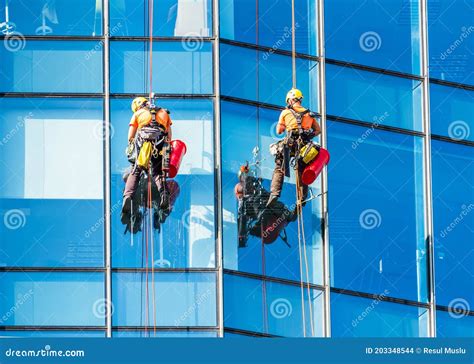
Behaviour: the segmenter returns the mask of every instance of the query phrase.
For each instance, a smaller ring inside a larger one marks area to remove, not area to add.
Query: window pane
[[[224,319],[225,327],[289,337],[303,337],[303,309],[301,299],[301,290],[299,286],[288,285],[272,282],[263,283],[259,280],[229,275],[224,275],[224,305],[226,312]],[[315,336],[319,337],[323,336],[323,293],[310,288],[310,300],[308,300],[308,292],[305,285],[304,290],[304,312],[307,337]]]
[[[340,67],[327,64],[327,114],[378,124],[419,131],[422,129],[421,104],[422,88],[420,82],[371,72],[362,71],[346,67]]]
[[[160,93],[185,94],[213,94],[213,78],[212,43],[200,41],[191,45],[184,42],[153,42],[153,80],[154,92]],[[111,76],[111,93],[148,93],[149,89],[148,82],[148,45],[144,42],[134,42],[114,41],[110,44],[111,58],[110,62]]]
[[[292,84],[292,57],[275,54],[271,54],[245,48],[221,44],[221,91],[223,95],[236,97],[266,103],[285,106],[285,97]],[[305,59],[297,59],[296,63],[297,73],[297,87],[303,91],[305,104],[314,111],[318,111],[317,80],[317,62]],[[257,101],[257,54],[258,52],[259,68],[258,74],[259,96]]]
[[[428,310],[424,308],[420,308],[406,305],[388,302],[376,298],[370,299],[339,294],[331,293],[331,335],[334,337],[428,337]]]
[[[21,330],[16,331],[0,331],[0,338],[14,338],[21,337],[44,338],[82,338],[86,337],[99,338],[105,338],[105,330],[103,331],[65,331],[64,330],[58,331],[44,331],[39,330],[35,331],[26,330],[28,331]]]
[[[422,138],[335,122],[328,122],[328,148],[331,154],[331,162],[328,167],[328,198],[331,227],[331,249],[332,285],[339,288],[379,294],[387,290],[389,296],[426,302],[426,254],[424,242],[423,201]],[[363,142],[357,142],[362,135],[369,135]]]
[[[103,102],[99,99],[45,99],[41,98],[27,99],[2,98],[0,102],[3,111],[0,115],[0,163],[0,180],[5,181],[0,193],[0,204],[1,218],[4,223],[0,224],[0,266],[103,266],[103,142],[102,138]]]
[[[196,0],[190,1],[168,0],[153,1],[153,36],[212,36],[212,5],[211,0]],[[110,25],[112,30],[116,31],[110,33],[114,36],[145,36],[149,35],[149,14],[148,10],[149,0],[110,0]]]
[[[278,140],[274,131],[279,115],[279,111],[260,108],[258,120],[256,107],[228,102],[221,102],[222,143],[223,193],[224,251],[225,268],[236,270],[262,274],[262,263],[265,263],[265,275],[300,281],[300,266],[297,222],[290,222],[286,225],[285,230],[288,237],[288,246],[280,237],[272,243],[265,245],[265,259],[262,258],[262,238],[248,235],[247,246],[239,248],[238,231],[238,204],[234,191],[235,185],[239,182],[238,177],[239,168],[248,161],[252,162],[253,157],[252,150],[257,144],[260,149],[261,164],[259,170],[252,166],[252,172],[257,172],[256,177],[263,177],[263,187],[268,193],[274,165],[274,160],[269,151],[269,145]],[[303,278],[313,283],[322,283],[321,210],[320,199],[315,199],[307,203],[303,212],[306,237],[306,245],[309,274]],[[291,178],[286,180],[280,200],[291,210],[295,207],[296,185],[294,173],[291,171]],[[320,193],[320,178],[312,186],[311,190],[315,196]],[[276,218],[275,223],[286,216],[284,210]]]
[[[164,268],[203,267],[214,267],[215,238],[214,205],[215,194],[214,187],[213,126],[213,111],[212,100],[176,100],[164,99],[159,101],[159,105],[170,110],[173,123],[173,138],[183,140],[187,146],[187,152],[183,159],[179,173],[173,180],[177,185],[179,192],[171,214],[162,225],[161,234],[155,229],[155,266]],[[114,133],[111,143],[112,179],[112,258],[114,267],[141,267],[145,265],[143,254],[143,240],[145,236],[141,233],[124,235],[124,227],[121,223],[120,217],[124,185],[123,174],[131,168],[124,152],[127,142],[128,122],[131,116],[130,105],[131,100],[111,100],[111,116]]]
[[[15,45],[8,47],[0,47],[0,92],[45,92],[52,93],[56,92],[75,93],[102,93],[102,43],[94,41],[43,41],[29,40],[22,43],[16,43],[22,46],[15,49]]]
[[[431,83],[430,85],[431,129],[432,133],[449,137],[455,140],[467,140],[474,141],[474,92],[463,89],[443,86]]]
[[[474,31],[472,11],[473,7],[472,1],[428,0],[428,4],[429,16],[428,15],[429,37],[430,67],[430,76],[444,80],[468,84],[474,84],[474,74],[472,71],[474,64],[474,38],[471,36]]]
[[[0,273],[0,282],[2,293],[0,297],[0,312],[5,313],[1,318],[1,325],[12,326],[105,326],[105,315],[103,310],[105,302],[104,297],[104,273],[37,273],[33,272],[21,273]]]
[[[362,2],[349,0],[334,0],[325,2],[325,27],[326,51],[327,57],[344,61],[415,74],[420,74],[419,13],[418,1],[394,0],[387,1],[379,0],[370,0]]]
[[[468,316],[462,313],[458,314],[451,312],[447,312],[438,310],[436,314],[437,338],[462,337],[474,337],[474,316]]]
[[[466,302],[472,309],[474,305],[474,241],[473,237],[474,227],[474,195],[473,191],[474,171],[474,148],[457,144],[432,140],[432,167],[435,252],[436,294],[437,305],[451,306],[460,300]]]
[[[291,2],[284,0],[258,0],[258,6],[259,36],[258,43],[276,49],[292,51],[292,37]],[[256,44],[256,0],[220,0],[220,10],[221,38]],[[295,8],[296,48],[297,52],[314,55],[316,54],[316,47],[317,11],[315,1],[295,1]]]
[[[155,333],[153,330],[152,328],[146,332],[144,331],[113,331],[112,336],[115,338],[146,338],[150,337],[165,338],[203,338],[218,337],[217,332],[207,331],[161,331],[157,330]]]
[[[216,326],[216,276],[212,273],[155,273],[155,285],[153,289],[151,272],[148,278],[148,325],[146,321],[146,298],[147,286],[145,273],[118,273],[113,275],[113,284],[112,291],[114,308],[113,319],[113,326],[153,326],[155,316],[157,326]],[[155,294],[155,313],[153,309],[153,294]]]
[[[18,32],[24,35],[54,36],[63,35],[77,35],[94,36],[102,34],[102,1],[92,0],[57,0],[53,1],[4,1],[0,6],[0,23],[3,22],[3,16],[7,14],[11,26],[10,31]],[[7,29],[7,25],[0,25],[0,31]]]

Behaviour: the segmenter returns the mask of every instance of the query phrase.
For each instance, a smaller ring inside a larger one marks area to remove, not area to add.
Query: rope
[[[153,0],[149,0],[148,4],[149,6],[149,60],[149,98],[151,101],[153,90],[153,9]]]
[[[297,214],[298,218],[297,217],[298,240],[299,262],[300,274],[301,302],[302,310],[302,318],[303,336],[306,337],[306,324],[305,313],[304,296],[303,273],[303,266],[302,268],[303,262],[302,255],[301,242],[302,244],[301,235],[301,224],[299,216],[300,216],[299,205],[299,196],[298,185],[296,188],[297,210]]]
[[[296,44],[295,35],[296,31],[295,22],[295,0],[292,0],[292,78],[293,88],[296,88]]]
[[[151,258],[152,264],[151,268],[152,282],[152,300],[153,320],[153,324],[154,336],[156,336],[156,313],[155,292],[155,288],[154,255],[154,238],[153,225],[152,202],[152,196],[151,177],[151,173],[149,173],[148,192],[148,197],[149,219],[149,226],[151,238]]]

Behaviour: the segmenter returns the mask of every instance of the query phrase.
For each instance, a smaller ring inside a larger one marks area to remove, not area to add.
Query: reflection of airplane
[[[255,176],[255,173],[250,171],[248,163],[241,167],[239,174],[239,182],[235,187],[234,191],[238,201],[238,224],[239,246],[241,248],[246,247],[249,235],[255,236],[261,238],[263,243],[268,244],[272,243],[279,237],[288,245],[285,229],[289,222],[295,221],[297,216],[294,212],[289,210],[282,202],[278,201],[270,207],[266,207],[267,202],[270,194],[262,185],[262,179]]]
[[[9,1],[5,0],[5,21],[0,23],[0,30],[3,35],[9,35],[13,33],[16,27],[15,23],[9,21]]]
[[[145,207],[153,209],[153,228],[159,230],[161,226],[172,211],[173,206],[180,192],[179,184],[174,180],[167,180],[166,183],[170,196],[170,207],[169,211],[164,211],[159,208],[161,196],[155,183],[151,180],[151,207],[150,205],[148,193],[149,185],[149,177],[146,173],[142,173],[137,190],[133,196],[132,203],[132,210],[130,216],[126,216],[122,219],[122,223],[126,225],[125,234],[129,231],[134,234],[142,230],[143,212],[142,212]],[[123,176],[125,183],[130,172],[129,170]]]

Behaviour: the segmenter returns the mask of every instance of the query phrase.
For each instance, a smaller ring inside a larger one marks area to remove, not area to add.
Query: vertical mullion
[[[109,52],[109,0],[103,0],[103,32],[104,36],[103,45],[103,73],[104,95],[104,144],[105,148],[104,153],[105,179],[104,177],[104,196],[105,218],[104,222],[105,242],[105,287],[106,309],[106,337],[112,337],[112,318],[111,275],[111,195],[110,186],[111,182],[110,177],[111,170],[110,161],[110,132],[111,128],[110,121],[110,91],[109,68],[110,59]]]
[[[324,337],[331,337],[330,302],[330,274],[329,263],[330,249],[329,240],[328,217],[328,200],[327,196],[328,188],[328,180],[327,167],[324,167],[322,173],[322,193],[321,197],[322,203],[322,220],[321,224],[322,232],[323,256],[323,275],[324,297]],[[321,146],[327,149],[327,135],[326,112],[326,89],[325,66],[325,49],[324,16],[324,0],[318,0],[317,5],[317,35],[318,39],[319,73],[318,81],[319,93],[319,106],[321,117],[320,121],[321,127]]]
[[[213,43],[213,64],[214,86],[214,158],[215,184],[216,204],[217,208],[215,212],[215,222],[217,222],[216,237],[216,263],[218,271],[217,274],[217,314],[218,336],[223,338],[224,334],[224,329],[223,284],[223,237],[222,204],[222,184],[221,161],[221,144],[220,101],[220,53],[219,4],[219,0],[213,0],[213,7],[212,12],[214,40]]]
[[[431,141],[430,116],[429,91],[429,64],[428,41],[427,0],[419,0],[420,12],[420,31],[421,61],[421,74],[423,78],[422,112],[423,128],[425,135],[423,139],[423,155],[424,193],[424,210],[425,239],[427,251],[427,279],[429,302],[429,322],[428,333],[430,337],[436,337],[436,318],[435,285],[434,262],[433,214],[432,197],[432,184]]]

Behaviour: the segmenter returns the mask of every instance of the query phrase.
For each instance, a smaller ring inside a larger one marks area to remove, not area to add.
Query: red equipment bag
[[[302,174],[302,184],[309,185],[313,183],[322,171],[323,167],[329,163],[330,156],[327,150],[323,148],[320,148],[319,152],[316,158],[307,166],[305,168]]]
[[[171,148],[172,148],[171,152],[169,168],[168,175],[169,178],[174,178],[178,173],[182,159],[186,153],[187,149],[185,143],[180,140],[174,140],[172,141],[171,142]]]

